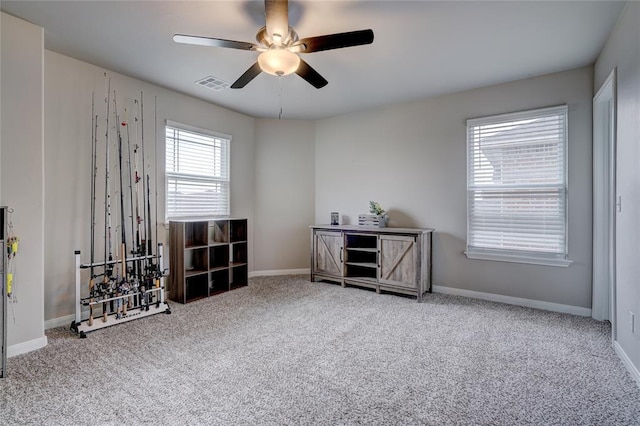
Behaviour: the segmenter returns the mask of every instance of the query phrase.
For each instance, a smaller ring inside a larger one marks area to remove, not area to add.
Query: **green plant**
[[[385,213],[385,211],[378,202],[370,201],[369,205],[369,209],[370,213],[378,215],[381,215]]]

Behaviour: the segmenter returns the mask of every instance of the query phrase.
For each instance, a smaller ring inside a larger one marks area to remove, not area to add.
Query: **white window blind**
[[[566,156],[567,134],[567,106],[561,106],[517,113],[467,120],[468,191],[467,212],[468,225],[467,256],[472,257],[540,263],[550,260],[567,260],[567,185]]]
[[[167,122],[166,129],[166,177],[167,181],[166,214],[167,219],[175,218],[229,215],[229,152],[231,137],[219,135],[214,133],[174,123]]]

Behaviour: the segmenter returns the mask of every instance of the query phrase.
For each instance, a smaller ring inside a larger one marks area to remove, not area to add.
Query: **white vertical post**
[[[160,275],[160,303],[165,304],[164,283],[165,279],[164,275],[163,254],[163,243],[158,243],[157,251],[158,255],[158,264]]]
[[[80,250],[75,250],[75,271],[76,289],[76,293],[75,300],[76,306],[75,321],[78,326],[81,322],[81,305],[80,301],[81,297],[81,271],[80,267],[81,261],[81,254]]]

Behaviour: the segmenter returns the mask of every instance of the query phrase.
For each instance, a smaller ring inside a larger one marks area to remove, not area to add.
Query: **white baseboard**
[[[24,342],[7,346],[7,357],[11,357],[27,353],[44,347],[47,345],[48,341],[46,336],[42,336],[42,337]]]
[[[495,294],[441,286],[433,286],[433,292],[467,297],[484,300],[509,304],[539,309],[557,312],[589,317],[591,316],[591,309],[575,306],[542,301]]]
[[[617,341],[613,341],[613,346],[616,353],[619,357],[635,381],[640,389],[640,372],[636,366],[635,366],[622,348]]]
[[[71,322],[75,320],[75,314],[71,314],[64,316],[60,317],[51,319],[44,322],[44,326],[45,330],[47,330],[58,327],[63,326],[70,326]]]
[[[289,275],[310,274],[310,269],[297,269],[277,270],[273,270],[253,271],[248,274],[249,277],[266,276]]]

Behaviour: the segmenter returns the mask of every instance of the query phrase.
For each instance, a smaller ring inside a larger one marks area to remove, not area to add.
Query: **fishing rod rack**
[[[81,264],[81,254],[79,250],[75,251],[75,268],[76,306],[75,319],[71,324],[70,328],[82,338],[86,337],[86,333],[126,322],[160,313],[171,314],[170,308],[165,301],[164,281],[167,273],[163,268],[163,243],[158,243],[157,254],[137,255],[128,258],[124,261],[128,277],[110,276],[114,266],[123,264],[121,259],[103,262]],[[88,296],[82,297],[82,284],[81,271],[93,268],[98,270],[102,268],[102,274],[96,274],[91,278],[104,278],[94,282]],[[89,313],[86,319],[82,321],[83,309],[88,307]],[[143,271],[145,268],[146,272],[139,276],[134,275],[133,270]],[[100,315],[95,315],[96,311],[100,311]],[[148,265],[142,268],[143,263]]]
[[[167,275],[163,265],[162,246],[158,238],[158,201],[157,162],[155,168],[155,216],[151,213],[151,171],[145,154],[143,92],[138,99],[129,99],[129,106],[133,100],[133,110],[128,110],[125,106],[123,116],[118,109],[116,91],[111,89],[111,79],[105,72],[104,120],[100,119],[100,106],[96,105],[95,92],[91,95],[90,242],[90,262],[81,264],[81,251],[75,250],[76,312],[70,328],[82,337],[88,332],[159,313],[171,313],[165,299],[164,280]],[[104,237],[102,254],[98,252],[97,220],[103,217]],[[104,187],[104,212],[98,215],[97,202],[99,186]],[[83,270],[87,270],[89,277],[88,284],[81,276]],[[157,253],[153,253],[154,239],[157,244]],[[98,155],[100,151],[105,153],[101,162]],[[157,105],[156,110],[154,128],[157,128]],[[99,137],[99,130],[104,130],[104,138]],[[103,178],[98,177],[99,166],[103,174]],[[83,320],[82,316],[88,312],[88,317]],[[100,255],[104,256],[102,261],[97,260]],[[153,228],[155,223],[155,239]]]

